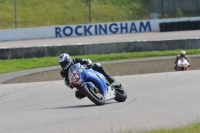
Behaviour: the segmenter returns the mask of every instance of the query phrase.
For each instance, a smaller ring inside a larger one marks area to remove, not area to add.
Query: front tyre
[[[99,92],[101,91],[95,91],[85,84],[85,85],[82,86],[82,89],[84,93],[91,101],[97,105],[101,105],[105,104],[105,100],[104,96]]]
[[[127,94],[124,88],[122,86],[119,88],[115,89],[116,91],[116,95],[115,100],[119,102],[124,102],[127,98]]]

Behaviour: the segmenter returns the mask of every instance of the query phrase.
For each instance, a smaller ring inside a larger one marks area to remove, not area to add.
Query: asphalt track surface
[[[198,38],[199,40],[200,36],[200,30],[195,30],[193,31],[189,31],[169,32],[155,32],[139,33],[125,34],[105,35],[96,36],[80,37],[59,38],[46,39],[34,40],[10,41],[0,42],[0,48],[10,48],[25,47],[42,46],[61,45],[69,45],[88,44],[98,43],[111,42],[117,42],[136,41],[149,41],[170,40],[179,39]]]
[[[127,92],[128,96],[127,100],[123,103],[119,103],[113,100],[109,101],[104,106],[95,106],[90,100],[86,98],[79,100],[74,97],[74,90],[69,89],[64,85],[62,80],[42,82],[12,84],[0,84],[0,132],[5,133],[61,133],[106,133],[115,132],[128,129],[137,130],[142,130],[166,127],[175,127],[198,121],[200,117],[200,108],[199,104],[200,98],[200,90],[199,88],[200,70],[191,70],[193,71],[181,72],[172,72],[148,74],[122,76],[114,77],[123,85]]]

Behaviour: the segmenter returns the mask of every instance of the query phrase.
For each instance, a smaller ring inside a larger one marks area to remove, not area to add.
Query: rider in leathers
[[[183,57],[184,58],[188,61],[188,64],[190,62],[188,57],[186,56],[186,52],[184,51],[180,51],[182,52],[178,55],[177,55],[174,63],[175,65],[174,69],[177,71],[177,64],[179,59]],[[189,66],[188,65],[188,67],[189,67]]]
[[[64,53],[60,55],[58,61],[59,59],[59,63],[62,69],[61,69],[60,73],[64,81],[65,85],[71,88],[72,90],[73,88],[69,82],[68,77],[68,70],[71,64],[80,63],[82,65],[86,65],[90,67],[94,70],[99,72],[103,74],[109,82],[111,84],[116,80],[104,70],[100,63],[98,63],[92,64],[92,61],[89,59],[75,58],[72,60],[70,56],[66,53]],[[76,98],[81,99],[85,97],[85,95],[81,93],[81,92],[77,90],[75,93]]]

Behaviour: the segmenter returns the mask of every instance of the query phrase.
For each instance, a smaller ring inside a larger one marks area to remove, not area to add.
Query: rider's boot
[[[105,75],[104,75],[108,81],[109,82],[109,86],[110,85],[117,89],[117,88],[121,88],[121,84],[119,82],[115,81],[115,79],[105,71]]]
[[[81,91],[76,90],[75,93],[75,95],[77,99],[81,99],[87,96],[85,96],[85,95],[80,92]]]
[[[105,71],[104,75],[111,85],[115,80],[115,79]]]

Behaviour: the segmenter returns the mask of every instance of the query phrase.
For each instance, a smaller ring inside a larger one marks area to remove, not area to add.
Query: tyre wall
[[[160,30],[161,32],[174,31],[180,31],[195,30],[200,30],[200,20],[195,20],[197,21],[185,21],[169,22],[165,22],[159,23]]]

